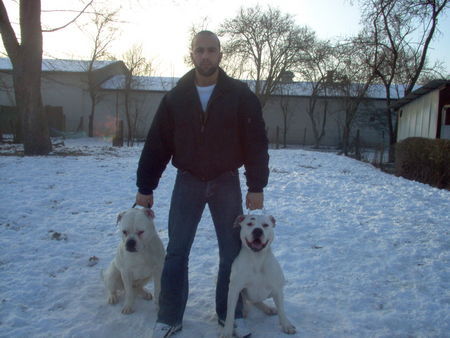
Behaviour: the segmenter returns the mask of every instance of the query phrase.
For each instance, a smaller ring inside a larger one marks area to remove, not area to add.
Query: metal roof
[[[406,96],[392,104],[391,107],[396,110],[416,99],[424,95],[445,85],[450,85],[450,80],[432,80],[421,87],[413,91]]]
[[[76,60],[54,59],[42,59],[42,71],[45,72],[86,72],[89,66],[90,61],[86,60]],[[0,58],[0,70],[12,70],[12,66],[11,62],[9,58]],[[94,62],[93,67],[94,70],[102,68],[109,65],[121,61],[106,61],[100,60]]]

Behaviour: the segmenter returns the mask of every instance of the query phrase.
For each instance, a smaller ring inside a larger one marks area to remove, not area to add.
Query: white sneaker
[[[237,318],[239,319],[235,319],[234,324],[234,335],[239,338],[246,338],[251,336],[251,332],[247,325],[246,321],[242,318]]]
[[[241,338],[247,338],[251,336],[251,332],[247,325],[246,321],[242,318],[238,318],[234,320],[234,322],[233,333],[234,337]],[[225,325],[225,321],[218,319],[219,325],[223,326]]]
[[[173,326],[166,324],[157,322],[154,327],[153,329],[153,333],[152,338],[165,338],[170,337],[182,329],[182,325],[177,325]]]

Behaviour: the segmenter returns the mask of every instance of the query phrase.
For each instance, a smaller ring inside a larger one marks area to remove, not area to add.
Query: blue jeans
[[[196,231],[206,204],[209,206],[215,229],[218,242],[220,262],[216,290],[216,312],[219,319],[225,320],[226,314],[229,279],[233,260],[238,255],[241,245],[238,228],[233,228],[233,224],[237,216],[242,215],[242,196],[240,188],[238,170],[231,172],[227,172],[215,179],[208,181],[202,181],[187,172],[178,171],[172,197],[169,215],[169,239],[161,282],[161,291],[159,301],[159,309],[157,322],[173,325],[181,324],[188,297],[188,267],[189,255]],[[242,301],[240,298],[236,310],[236,318],[242,317]]]

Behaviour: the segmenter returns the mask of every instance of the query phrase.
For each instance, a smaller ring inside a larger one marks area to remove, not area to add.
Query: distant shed
[[[425,85],[415,90],[405,97],[397,101],[391,106],[397,111],[398,121],[398,125],[397,142],[409,137],[422,137],[434,139],[450,139],[450,80],[434,80],[429,82]]]

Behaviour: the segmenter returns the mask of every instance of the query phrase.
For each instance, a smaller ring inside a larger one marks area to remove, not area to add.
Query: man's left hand
[[[263,209],[264,203],[264,196],[263,192],[259,193],[252,192],[248,192],[246,196],[246,205],[247,209],[253,210],[258,209]]]

